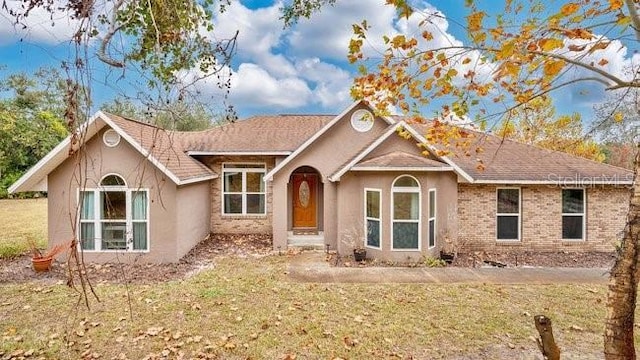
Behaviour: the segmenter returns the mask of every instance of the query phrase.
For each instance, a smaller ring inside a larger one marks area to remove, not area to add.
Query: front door
[[[292,175],[293,179],[293,229],[317,229],[317,174],[301,173],[295,173]]]

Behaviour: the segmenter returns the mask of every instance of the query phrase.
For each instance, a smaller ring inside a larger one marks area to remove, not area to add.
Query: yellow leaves
[[[620,112],[616,112],[613,116],[614,121],[618,123],[622,122],[624,118],[623,114]]]
[[[609,63],[609,61],[603,58],[604,59],[601,59],[598,63],[598,65],[603,66],[604,66]]]
[[[617,10],[622,8],[623,4],[623,0],[609,0],[609,9],[612,10]]]
[[[422,36],[425,40],[429,41],[433,39],[434,38],[432,33],[426,30],[422,32]]]
[[[566,3],[568,4],[563,5],[560,10],[560,13],[566,17],[571,15],[577,11],[578,11],[580,7],[578,4],[574,3]]]
[[[553,38],[543,38],[545,39],[541,39],[538,43],[539,46],[542,50],[547,52],[563,47],[563,41],[559,39]]]
[[[514,42],[513,40],[505,43],[503,45],[499,50],[496,55],[497,60],[501,60],[509,58],[514,52],[516,48],[515,40]]]
[[[471,59],[467,57],[463,59],[462,64],[465,65],[470,63],[471,61]]]
[[[480,11],[476,11],[467,16],[467,22],[469,31],[472,32],[480,31],[482,28],[482,21],[486,14],[484,12]]]

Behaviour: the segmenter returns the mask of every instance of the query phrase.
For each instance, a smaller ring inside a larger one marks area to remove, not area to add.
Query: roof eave
[[[352,171],[406,171],[429,172],[444,172],[451,171],[455,172],[454,168],[449,166],[441,167],[440,166],[434,167],[425,166],[425,167],[398,166],[384,167],[386,166],[356,166],[350,169]]]
[[[489,179],[485,180],[479,179],[471,183],[473,184],[484,184],[507,185],[543,185],[566,186],[577,186],[584,187],[592,185],[613,185],[628,186],[633,185],[633,181],[623,180],[617,181],[603,180],[599,181],[586,178],[584,179],[575,179],[575,181],[562,181],[540,180],[517,180],[519,179],[507,180],[502,179],[494,180]]]
[[[190,150],[185,153],[190,156],[287,156],[292,154],[292,151],[285,150],[279,151],[194,151]]]

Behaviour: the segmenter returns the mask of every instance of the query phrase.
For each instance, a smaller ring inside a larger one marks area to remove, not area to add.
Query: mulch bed
[[[476,252],[472,253],[459,253],[454,262],[445,266],[465,267],[521,267],[525,266],[540,267],[567,267],[604,268],[611,267],[615,259],[615,252],[537,252],[523,251],[525,252],[499,253]],[[330,265],[348,267],[365,267],[369,266],[388,267],[404,266],[409,267],[425,267],[444,266],[445,264],[434,261],[436,259],[424,259],[405,262],[393,262],[368,259],[362,262],[355,262],[353,256],[339,256],[332,254],[329,260]]]
[[[93,264],[86,263],[88,278],[95,284],[106,282],[111,283],[153,283],[162,281],[183,279],[204,269],[215,266],[215,260],[226,256],[249,257],[260,257],[272,253],[272,239],[270,235],[257,234],[243,235],[217,235],[210,236],[201,242],[177,263],[156,264],[136,263],[129,264],[121,263]],[[42,273],[37,273],[32,269],[30,253],[13,259],[0,259],[0,283],[20,283],[35,280],[39,280],[49,283],[66,282],[68,277],[68,267],[66,263],[56,262],[50,271]]]
[[[87,272],[93,284],[106,283],[155,283],[170,280],[184,279],[205,269],[214,267],[217,259],[230,256],[241,257],[262,257],[273,253],[271,236],[259,234],[253,235],[223,235],[217,234],[210,236],[199,244],[177,263],[157,264],[133,263],[86,264]],[[477,253],[459,254],[455,261],[447,266],[471,267],[492,266],[485,261],[503,264],[508,267],[523,266],[568,267],[611,267],[616,256],[612,253],[592,252],[559,252],[555,253],[519,252],[520,253],[499,254]],[[67,281],[68,268],[66,263],[57,262],[49,272],[37,273],[32,269],[30,254],[26,254],[13,259],[0,259],[0,283],[21,283],[37,280],[47,283],[63,283]],[[354,261],[352,256],[339,258],[334,252],[328,259],[329,263],[335,266],[360,267],[365,266],[401,266],[424,267],[432,266],[433,262],[419,261],[404,263],[369,260],[359,263]]]

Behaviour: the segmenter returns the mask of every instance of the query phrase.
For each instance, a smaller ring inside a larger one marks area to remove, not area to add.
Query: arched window
[[[126,183],[124,179],[120,176],[116,174],[108,174],[101,179],[100,185],[104,187],[108,187],[119,186],[126,187]]]
[[[79,237],[82,248],[87,251],[106,251],[110,250],[131,251],[148,251],[148,200],[147,189],[129,189],[123,177],[116,174],[107,174],[101,180],[98,189],[85,189],[80,192],[80,222]]]
[[[397,250],[420,250],[420,214],[421,210],[420,203],[420,185],[416,179],[408,175],[404,175],[397,178],[394,182],[392,188],[392,249]]]

